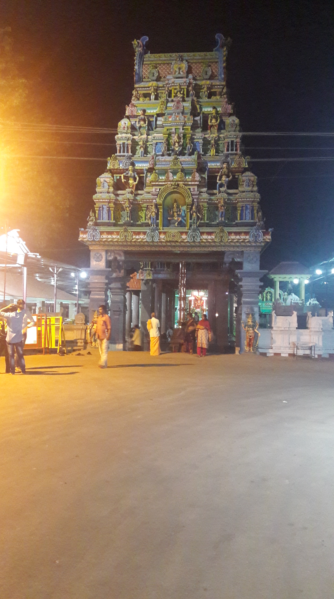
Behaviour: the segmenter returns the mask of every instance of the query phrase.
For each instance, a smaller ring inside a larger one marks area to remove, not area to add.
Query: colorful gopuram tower
[[[89,215],[87,228],[80,230],[80,240],[90,247],[90,307],[92,312],[101,304],[108,303],[113,326],[111,343],[114,349],[125,349],[131,326],[139,323],[145,340],[147,320],[154,309],[160,320],[162,333],[184,320],[185,312],[206,297],[205,308],[215,335],[216,347],[222,352],[236,335],[236,345],[243,347],[241,320],[246,321],[248,312],[258,319],[259,279],[265,274],[260,269],[260,253],[270,241],[270,233],[264,229],[256,176],[248,170],[247,159],[242,152],[240,126],[226,93],[226,60],[229,43],[221,34],[216,34],[217,46],[210,52],[174,54],[152,54],[146,50],[147,36],[133,42],[135,53],[134,88],[132,97],[118,126],[115,154],[108,158],[105,172],[98,179],[94,198],[95,210]]]

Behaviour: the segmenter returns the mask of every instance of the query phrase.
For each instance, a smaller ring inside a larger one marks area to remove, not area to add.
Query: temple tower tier
[[[152,54],[147,51],[147,36],[134,42],[135,58],[135,81],[132,96],[118,125],[116,139],[116,153],[107,159],[106,169],[97,180],[94,204],[85,229],[80,229],[80,241],[89,246],[91,254],[90,282],[92,314],[99,304],[107,301],[115,327],[111,342],[112,349],[128,349],[131,326],[139,324],[142,330],[144,348],[147,344],[145,324],[154,308],[160,318],[162,334],[170,327],[180,326],[187,311],[207,312],[214,334],[216,350],[224,351],[234,344],[243,347],[241,322],[250,314],[256,319],[259,279],[264,273],[259,270],[259,255],[272,238],[264,226],[256,177],[248,168],[249,158],[243,155],[239,122],[226,93],[226,59],[230,41],[217,33],[217,46],[210,52],[174,54]]]

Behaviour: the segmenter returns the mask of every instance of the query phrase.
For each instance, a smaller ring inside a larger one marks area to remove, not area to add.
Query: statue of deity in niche
[[[177,133],[174,133],[172,144],[172,154],[176,155],[180,155],[182,151],[182,141],[183,143],[182,135]]]
[[[131,102],[139,101],[139,93],[137,89],[134,89],[132,96]]]
[[[130,116],[134,116],[137,115],[137,109],[134,103],[131,101],[129,105],[126,106],[126,115]]]
[[[139,137],[138,152],[140,157],[144,157],[145,156],[146,142],[146,136],[141,136],[143,137]]]
[[[91,208],[89,215],[87,219],[87,227],[93,227],[96,221],[96,217],[93,210]]]
[[[210,154],[211,156],[215,156],[216,154],[216,141],[218,138],[218,137],[214,135],[210,135]]]
[[[220,189],[226,190],[228,182],[232,177],[231,172],[230,174],[229,166],[227,162],[224,162],[222,168],[219,173],[217,177],[217,194],[219,194]]]
[[[203,99],[207,99],[209,94],[210,86],[206,84],[204,84],[200,92],[200,97]]]
[[[199,218],[198,208],[196,202],[194,202],[194,203],[191,210],[191,219],[192,227],[197,227],[197,225]]]
[[[213,107],[213,110],[209,117],[208,122],[209,130],[211,135],[217,135],[220,120],[220,116],[218,112],[216,107]]]
[[[170,226],[177,226],[180,224],[185,224],[185,217],[184,210],[181,208],[176,200],[174,200],[173,207],[170,209],[168,219],[170,222]]]
[[[224,198],[220,198],[218,202],[218,222],[222,222],[225,221],[225,203]]]
[[[123,118],[118,124],[118,133],[129,133],[131,130],[131,123],[127,118]]]
[[[242,326],[246,333],[245,348],[245,352],[249,352],[253,353],[257,346],[258,342],[258,338],[260,335],[258,329],[258,323],[254,321],[251,312],[247,316],[246,325],[242,321]],[[255,342],[255,334],[257,334],[257,339]]]
[[[136,186],[139,180],[139,178],[135,171],[133,166],[131,165],[130,164],[128,171],[122,174],[121,179],[122,177],[122,181],[127,187],[129,189],[134,193],[136,188]]]
[[[155,228],[157,225],[157,208],[155,203],[154,203],[150,206],[148,206],[148,209],[147,216],[150,223],[150,226]]]
[[[190,156],[192,152],[193,146],[193,144],[191,142],[191,138],[189,135],[187,138],[186,153],[186,155]]]
[[[148,119],[146,115],[146,110],[141,108],[140,113],[136,123],[137,129],[141,135],[146,135],[148,128]]]
[[[173,63],[172,68],[172,73],[174,77],[186,77],[187,69],[187,61],[183,59],[182,55],[178,55],[178,56],[175,62]]]

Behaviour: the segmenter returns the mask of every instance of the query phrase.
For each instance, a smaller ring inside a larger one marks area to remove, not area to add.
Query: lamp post
[[[58,268],[56,267],[52,268],[50,267],[49,269],[52,273],[54,276],[54,313],[56,313],[57,291],[57,279],[58,275],[62,270],[62,268]]]
[[[70,275],[76,279],[76,295],[77,299],[76,304],[76,312],[78,315],[79,311],[79,276],[81,279],[85,279],[87,277],[87,273],[84,271],[77,271],[74,273],[73,271]]]

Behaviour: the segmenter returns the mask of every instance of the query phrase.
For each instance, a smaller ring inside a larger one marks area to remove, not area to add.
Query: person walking
[[[197,334],[197,353],[198,357],[206,356],[207,349],[209,345],[209,341],[211,336],[211,328],[208,320],[206,314],[203,314],[203,318],[198,323],[196,328]]]
[[[96,335],[99,349],[100,357],[99,368],[107,368],[107,364],[109,341],[111,333],[111,322],[109,317],[107,314],[105,305],[101,305],[98,310],[98,314],[96,326]]]
[[[10,373],[14,375],[15,373],[15,355],[16,353],[18,366],[21,370],[22,374],[25,374],[26,370],[25,362],[23,354],[23,345],[24,337],[29,326],[27,316],[24,307],[24,300],[19,300],[17,304],[11,304],[2,310],[0,312],[0,316],[6,321],[7,327],[6,341],[9,360]],[[34,321],[30,326],[36,326]]]
[[[147,326],[150,336],[150,356],[159,356],[161,352],[160,351],[160,335],[159,330],[160,324],[159,320],[155,316],[154,311],[151,315],[151,319],[147,321]]]

